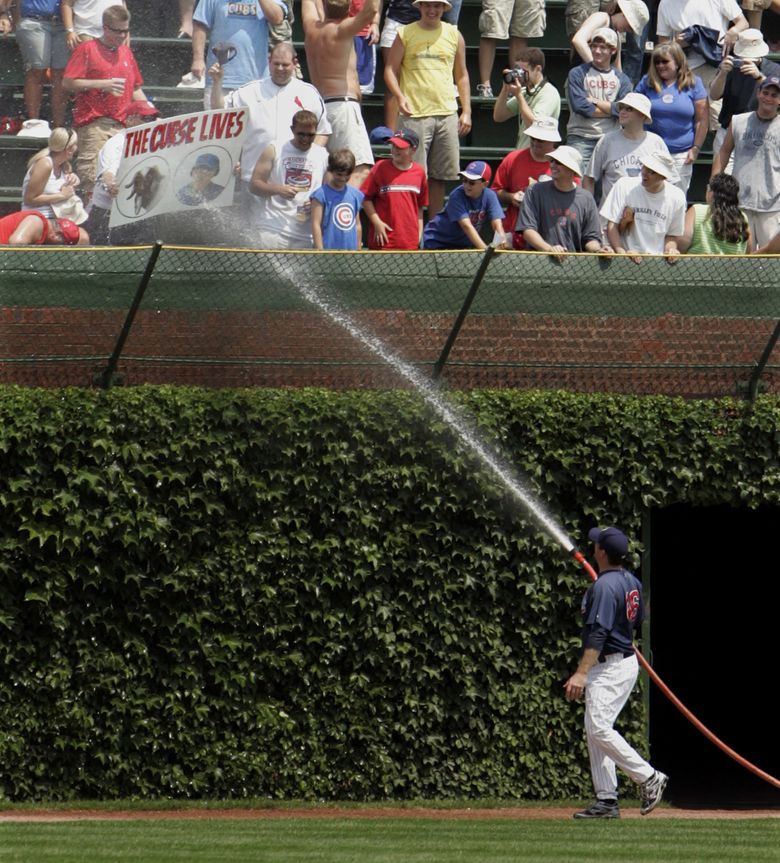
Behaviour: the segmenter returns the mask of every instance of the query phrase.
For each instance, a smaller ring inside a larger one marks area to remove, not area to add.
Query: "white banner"
[[[239,160],[242,142],[246,128],[245,111],[240,109],[222,109],[162,119],[126,130],[122,158],[117,175],[119,192],[112,204],[109,226],[114,227],[173,212],[179,213],[206,207],[223,207],[233,203],[235,180],[233,167]]]

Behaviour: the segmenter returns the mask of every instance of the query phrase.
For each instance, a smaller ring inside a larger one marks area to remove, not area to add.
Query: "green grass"
[[[0,824],[0,861],[51,861],[81,863],[96,861],[143,861],[147,863],[259,861],[263,863],[449,863],[508,863],[518,861],[553,863],[608,861],[615,863],[697,863],[711,860],[726,863],[777,861],[780,842],[779,820],[692,820],[662,819],[600,823],[512,820],[471,821],[410,819],[344,819],[334,820],[268,820],[85,822],[58,824]]]

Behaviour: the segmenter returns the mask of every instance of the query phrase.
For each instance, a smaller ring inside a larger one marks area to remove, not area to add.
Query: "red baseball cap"
[[[80,237],[80,229],[76,223],[69,219],[62,218],[57,220],[57,223],[62,234],[64,244],[71,245],[78,244]]]

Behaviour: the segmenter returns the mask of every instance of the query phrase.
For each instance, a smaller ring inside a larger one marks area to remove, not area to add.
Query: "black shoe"
[[[575,813],[573,817],[577,819],[616,818],[620,818],[620,812],[617,800],[604,800],[598,799],[588,808],[580,812]]]

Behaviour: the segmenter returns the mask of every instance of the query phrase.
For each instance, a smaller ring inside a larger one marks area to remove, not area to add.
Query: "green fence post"
[[[780,319],[776,325],[752,374],[748,386],[748,394],[749,402],[753,404],[757,395],[759,381],[765,367],[780,336]]]
[[[132,327],[135,317],[155,267],[157,260],[162,249],[162,242],[158,241],[153,246],[151,254],[119,335],[113,352],[109,360],[108,365],[100,377],[100,388],[107,389],[111,387],[116,370],[124,345]]]
[[[439,357],[433,367],[432,380],[438,380],[440,376],[468,313],[491,260],[496,251],[495,247],[489,245],[484,254],[478,270],[463,303],[457,318],[444,345]]]

